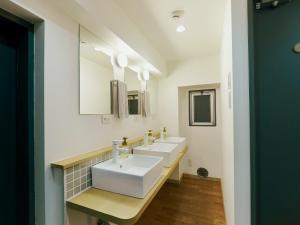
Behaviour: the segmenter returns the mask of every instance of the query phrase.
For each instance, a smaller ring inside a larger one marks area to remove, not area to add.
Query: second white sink
[[[179,151],[183,150],[183,149],[186,145],[186,138],[184,137],[168,137],[165,139],[156,139],[155,142],[158,143],[164,143],[177,144],[179,149]]]
[[[144,146],[138,146],[132,149],[134,154],[150,155],[163,157],[163,161],[162,162],[163,166],[168,167],[171,165],[176,158],[179,151],[178,152],[179,149],[177,144],[161,143],[153,143],[152,145]]]

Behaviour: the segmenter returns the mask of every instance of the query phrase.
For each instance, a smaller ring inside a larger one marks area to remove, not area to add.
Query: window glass
[[[139,114],[138,109],[138,95],[128,95],[128,104],[129,114],[131,115],[135,115]]]
[[[198,90],[194,91],[194,90],[189,92],[189,103],[190,107],[189,111],[190,111],[189,115],[190,119],[190,126],[215,126],[216,124],[216,117],[215,100],[216,102],[215,90]]]
[[[208,95],[197,95],[195,96],[194,97],[194,121],[197,122],[210,122],[211,120],[210,100],[210,96]]]

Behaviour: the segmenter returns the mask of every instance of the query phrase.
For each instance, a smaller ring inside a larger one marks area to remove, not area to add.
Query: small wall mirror
[[[84,28],[80,26],[80,114],[111,114],[111,106],[110,81],[114,79],[113,76],[113,68],[111,64],[110,56],[104,53],[105,49],[103,46],[103,42],[93,34]]]
[[[140,86],[140,82],[137,77],[137,73],[129,68],[125,68],[124,80],[127,85],[128,97],[128,107],[129,115],[139,115],[140,113],[140,108],[139,110],[140,105],[139,98],[139,92],[141,88]]]

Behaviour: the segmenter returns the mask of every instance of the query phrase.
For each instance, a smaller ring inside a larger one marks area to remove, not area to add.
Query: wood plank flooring
[[[135,225],[225,225],[225,219],[222,194],[220,181],[219,180],[200,178],[196,176],[188,175],[184,175],[181,184],[166,183],[145,211],[140,219]]]

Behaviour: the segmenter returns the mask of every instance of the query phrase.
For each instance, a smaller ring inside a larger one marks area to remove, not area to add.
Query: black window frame
[[[213,127],[217,126],[217,122],[216,109],[217,111],[216,104],[216,89],[202,89],[198,90],[190,90],[189,93],[188,97],[189,105],[189,126],[208,126]],[[213,106],[212,120],[211,124],[209,123],[202,123],[204,124],[199,123],[195,123],[193,120],[192,113],[194,113],[192,110],[192,103],[193,105],[192,98],[193,94],[198,93],[203,93],[205,92],[210,92],[214,95],[212,97],[213,103],[212,108]]]

